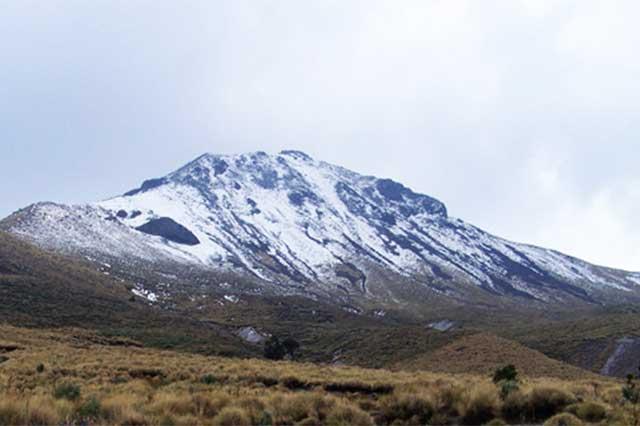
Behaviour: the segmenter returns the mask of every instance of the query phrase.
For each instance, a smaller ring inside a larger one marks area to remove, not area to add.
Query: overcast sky
[[[640,1],[486,0],[362,0],[198,1],[4,0],[0,18],[0,217],[40,199],[73,203],[106,198],[137,186],[144,179],[163,175],[204,152],[233,153],[261,150],[273,153],[286,148],[303,150],[316,158],[339,164],[360,172],[398,180],[413,189],[442,199],[453,215],[506,238],[553,248],[602,264],[640,271],[640,54]]]

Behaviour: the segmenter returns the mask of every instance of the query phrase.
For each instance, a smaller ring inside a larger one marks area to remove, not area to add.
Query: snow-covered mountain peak
[[[460,220],[448,217],[446,206],[432,197],[416,193],[396,181],[363,175],[312,158],[301,151],[283,151],[273,155],[262,152],[236,155],[205,154],[166,176],[145,181],[140,187],[112,199],[80,206],[38,204],[17,213],[2,223],[3,228],[47,248],[70,253],[149,262],[176,262],[200,268],[242,272],[280,289],[331,294],[352,294],[393,300],[406,290],[404,282],[414,283],[427,292],[461,298],[473,287],[495,295],[537,301],[574,300],[595,303],[602,291],[623,295],[635,294],[640,286],[637,275],[597,267],[553,251],[507,241],[491,235]]]

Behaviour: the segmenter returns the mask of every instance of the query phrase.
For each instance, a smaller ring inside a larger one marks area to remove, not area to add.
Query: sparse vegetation
[[[607,421],[611,424],[632,424],[633,405],[620,399],[620,383],[613,380],[566,381],[554,379],[519,377],[519,388],[501,399],[501,386],[496,386],[490,376],[375,370],[283,361],[275,362],[258,359],[237,359],[213,357],[153,349],[101,345],[66,333],[31,330],[0,326],[0,335],[24,348],[12,353],[11,361],[0,368],[0,424],[91,424],[170,425],[193,424],[231,425],[346,425],[487,424],[496,425],[524,423],[574,426],[582,423]],[[41,373],[36,373],[36,367],[45,363],[48,367]]]

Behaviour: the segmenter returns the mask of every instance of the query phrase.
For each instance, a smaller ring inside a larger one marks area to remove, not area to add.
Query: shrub
[[[384,422],[390,424],[398,420],[415,424],[427,424],[431,419],[435,412],[434,404],[432,400],[424,396],[412,394],[400,395],[390,395],[381,401],[381,413]]]
[[[582,420],[588,422],[592,423],[596,423],[602,421],[606,416],[606,408],[602,405],[598,403],[594,402],[584,402],[582,403],[574,404],[568,407],[567,407],[566,411],[576,416]]]
[[[40,373],[44,372],[45,368],[44,364],[41,363],[37,365],[36,370],[39,374]]]
[[[290,337],[287,337],[282,343],[286,353],[291,359],[295,359],[296,355],[296,353],[299,349],[300,348],[300,344],[294,339]]]
[[[498,369],[494,373],[493,378],[493,382],[497,384],[503,381],[517,381],[518,372],[515,366],[511,364]]]
[[[98,399],[94,396],[92,396],[79,407],[77,411],[77,415],[81,418],[92,418],[94,419],[99,417],[101,412],[101,405]]]
[[[264,411],[261,415],[256,424],[258,426],[272,426],[274,422],[273,417],[270,412],[266,411]]]
[[[206,374],[201,377],[200,382],[207,385],[212,385],[216,383],[217,381],[216,377],[214,375],[210,374]]]
[[[562,411],[568,406],[576,402],[575,397],[571,394],[563,390],[551,387],[540,387],[538,388],[534,388],[528,396],[528,411],[531,416],[531,420],[538,421],[542,421]]]
[[[272,360],[281,360],[286,356],[287,351],[283,344],[277,336],[272,336],[265,342],[264,353],[265,358]]]
[[[251,420],[247,414],[242,410],[238,408],[232,407],[227,407],[222,410],[213,420],[213,424],[217,426],[251,426]]]
[[[75,384],[71,383],[62,383],[54,388],[54,392],[53,394],[56,399],[66,399],[72,401],[77,400],[80,396],[81,391],[79,386]]]
[[[500,396],[503,401],[510,394],[515,391],[519,390],[519,385],[517,381],[508,380],[500,382]]]
[[[331,426],[373,426],[373,421],[369,414],[354,406],[341,404],[336,406],[328,413],[326,421],[322,423]]]
[[[563,413],[554,416],[545,422],[543,426],[583,426],[583,422],[579,419],[573,415],[569,413]]]

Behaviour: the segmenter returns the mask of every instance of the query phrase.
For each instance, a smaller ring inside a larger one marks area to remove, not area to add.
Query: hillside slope
[[[460,338],[445,346],[426,354],[422,354],[415,358],[400,363],[395,366],[404,370],[419,370],[457,374],[479,374],[488,376],[497,369],[509,364],[514,365],[521,374],[531,377],[552,377],[571,380],[595,378],[596,374],[550,358],[539,352],[528,348],[516,342],[485,333],[479,333]]]

